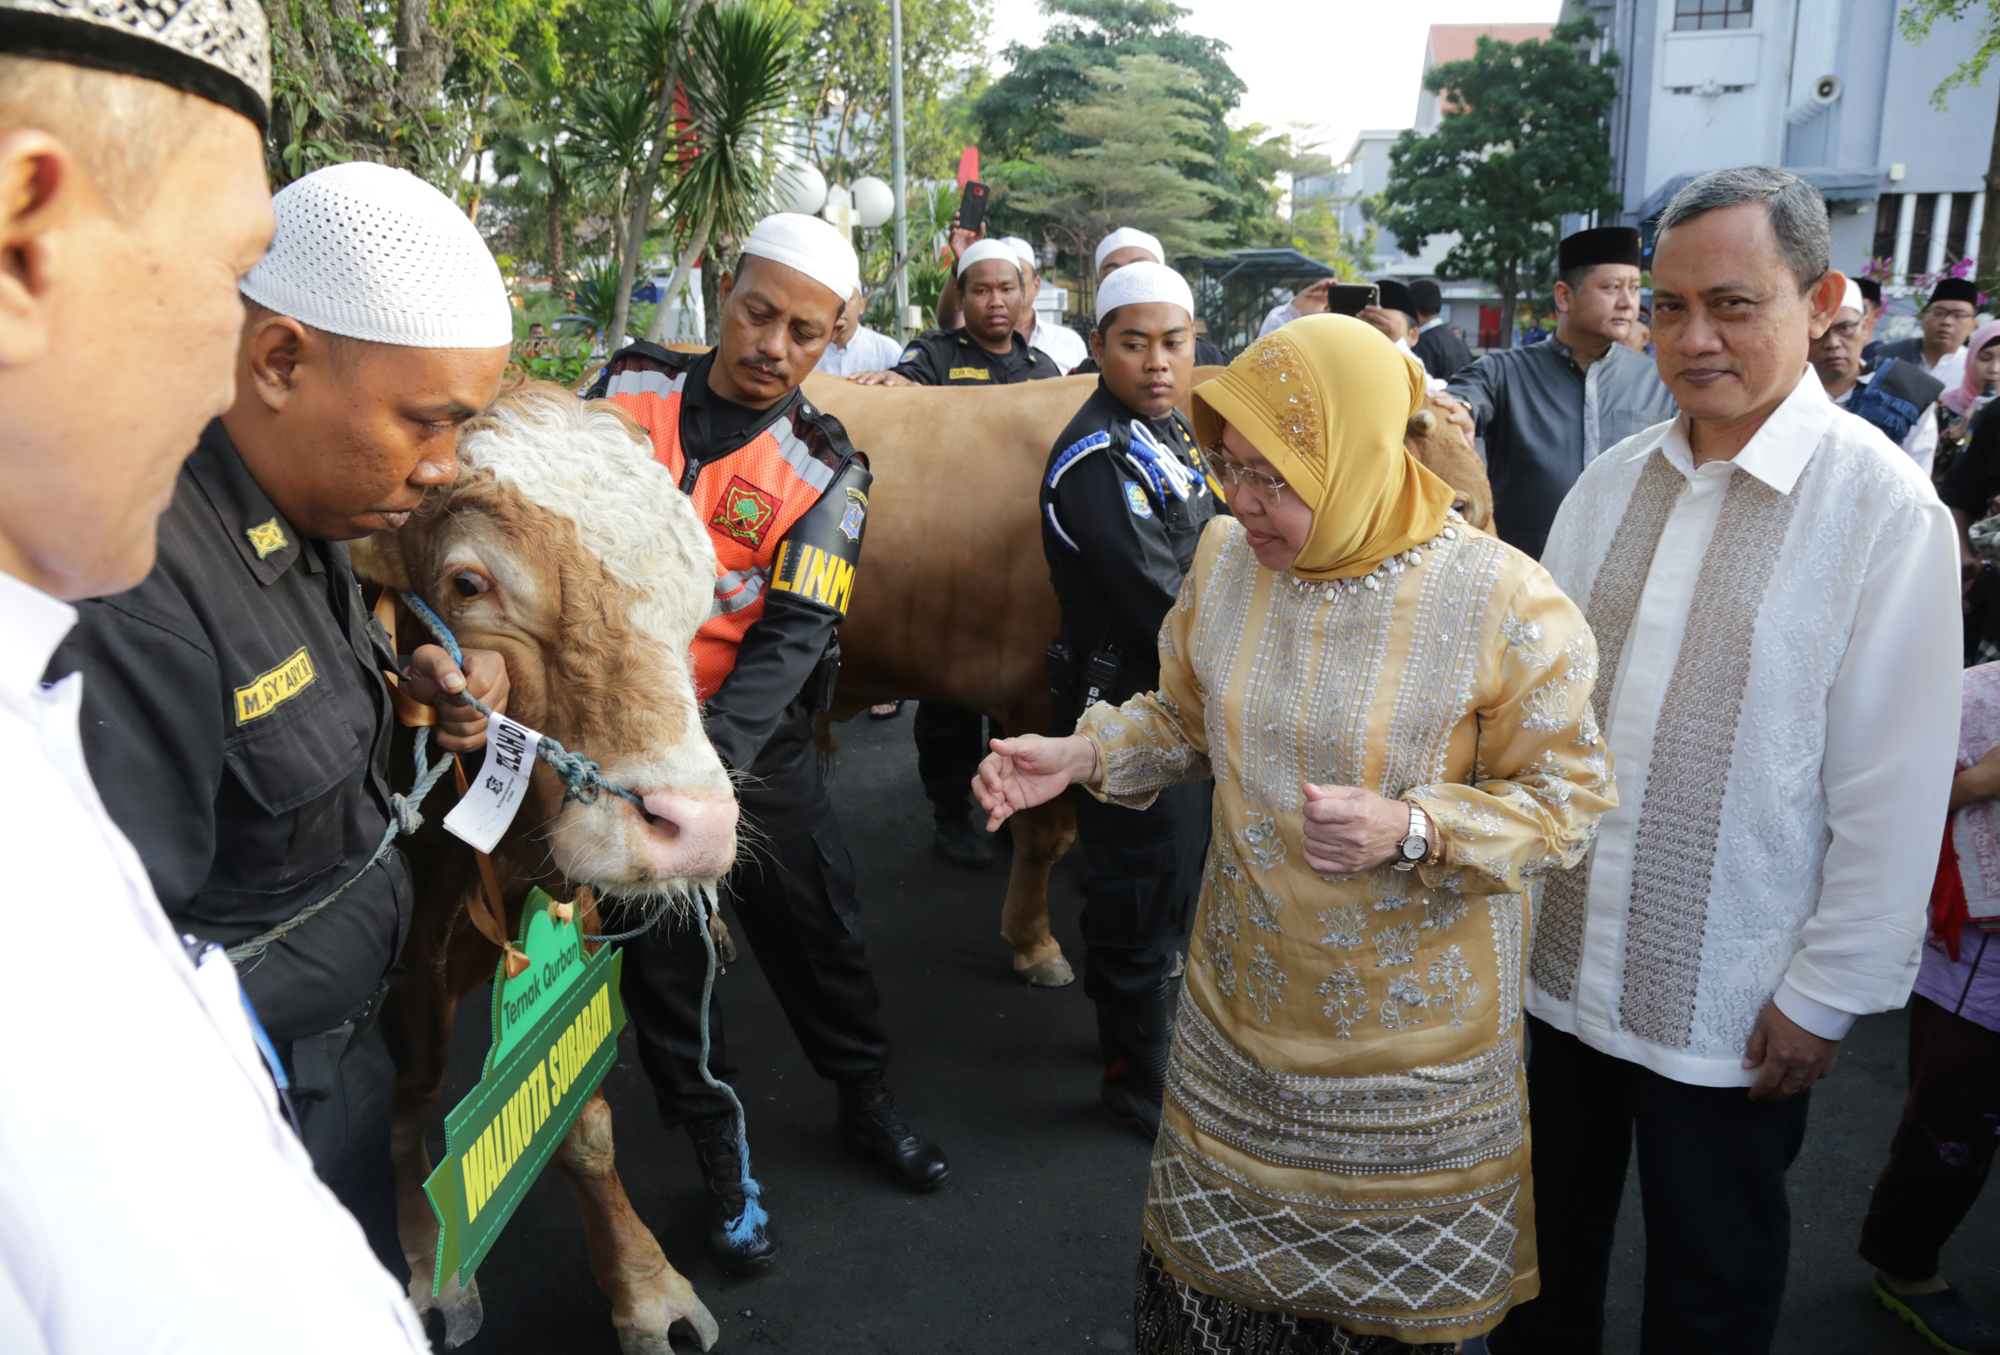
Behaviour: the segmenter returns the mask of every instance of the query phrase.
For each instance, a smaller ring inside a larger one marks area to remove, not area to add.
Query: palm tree
[[[627,14],[619,44],[627,54],[629,72],[639,86],[650,92],[653,105],[648,152],[638,178],[628,226],[620,223],[626,234],[612,325],[606,339],[613,346],[623,337],[629,313],[630,295],[653,216],[654,201],[672,129],[675,91],[680,83],[682,57],[687,47],[699,0],[644,0]]]
[[[495,174],[499,179],[515,178],[522,188],[542,196],[546,213],[551,290],[556,296],[562,296],[565,261],[563,217],[576,169],[571,147],[563,133],[555,82],[542,73],[530,71],[523,92],[506,96],[498,105],[495,121],[502,130],[491,140]]]
[[[803,28],[792,9],[780,0],[728,0],[696,10],[680,79],[686,112],[673,140],[684,160],[666,197],[680,258],[646,337],[659,342],[672,301],[681,294],[693,266],[720,239],[740,240],[771,205],[776,161],[768,152],[781,133],[780,120],[802,90],[805,64],[797,58]]]

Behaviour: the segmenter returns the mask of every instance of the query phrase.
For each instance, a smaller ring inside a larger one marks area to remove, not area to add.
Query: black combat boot
[[[759,1201],[751,1222],[739,1224],[749,1205],[744,1191],[735,1113],[729,1112],[685,1123],[710,1197],[707,1242],[712,1255],[726,1270],[738,1274],[756,1273],[769,1267],[778,1251]]]
[[[961,810],[955,814],[939,813],[936,818],[933,842],[935,850],[948,861],[963,868],[979,870],[989,869],[994,861],[994,853],[986,833]]]
[[[1145,996],[1124,1003],[1102,1002],[1096,1003],[1100,1048],[1105,1061],[1105,1072],[1100,1089],[1100,1105],[1110,1119],[1152,1141],[1160,1127],[1177,982],[1169,981]]]
[[[949,1175],[949,1162],[940,1147],[914,1130],[902,1116],[879,1074],[858,1081],[840,1083],[837,1126],[841,1136],[858,1150],[889,1168],[903,1184],[916,1191],[933,1191],[944,1185]]]

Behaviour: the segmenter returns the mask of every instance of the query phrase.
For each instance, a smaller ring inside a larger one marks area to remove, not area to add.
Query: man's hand
[[[1833,1072],[1840,1048],[1840,1041],[1823,1039],[1803,1029],[1784,1014],[1774,1000],[1766,1004],[1750,1036],[1742,1066],[1748,1069],[1761,1069],[1759,1077],[1748,1093],[1751,1100],[1784,1100],[1804,1091]]]
[[[956,211],[952,219],[952,224],[948,237],[948,243],[955,261],[961,258],[967,249],[987,234],[984,222],[978,231],[965,230],[959,227]]]
[[[1468,447],[1472,447],[1477,435],[1476,425],[1469,407],[1461,401],[1445,392],[1441,391],[1428,396],[1429,402],[1447,422],[1459,430]]]
[[[1396,858],[1410,827],[1410,805],[1405,801],[1389,799],[1364,789],[1306,784],[1305,792],[1303,844],[1306,863],[1316,872],[1326,875],[1350,875],[1378,867]]]
[[[1328,278],[1314,283],[1297,293],[1292,300],[1293,307],[1301,316],[1324,313],[1329,309],[1328,288],[1337,283],[1337,279]]]
[[[881,370],[856,373],[849,378],[855,384],[869,386],[912,386],[919,384],[893,371]]]
[[[992,751],[982,763],[971,787],[981,806],[990,812],[986,831],[993,832],[1013,813],[1047,802],[1064,791],[1069,785],[1094,779],[1098,762],[1095,744],[1080,734],[1057,739],[1036,735],[1025,735],[1013,738],[989,741]]]
[[[424,644],[415,651],[405,677],[404,690],[416,699],[437,709],[437,740],[442,749],[456,753],[477,751],[485,747],[486,717],[466,703],[451,698],[464,691],[504,714],[510,689],[506,663],[498,652],[478,649],[464,650],[465,665],[462,671],[441,646]]]

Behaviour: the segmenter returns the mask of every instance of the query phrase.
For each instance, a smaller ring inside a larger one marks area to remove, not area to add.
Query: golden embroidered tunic
[[[1080,727],[1102,754],[1102,799],[1140,808],[1166,785],[1214,776],[1214,826],[1152,1164],[1145,1223],[1148,1244],[1178,1278],[1204,1293],[1422,1344],[1490,1330],[1509,1306],[1537,1292],[1521,1031],[1525,888],[1534,876],[1576,863],[1615,796],[1589,700],[1598,659],[1583,617],[1534,560],[1450,517],[1439,535],[1361,578],[1309,583],[1258,566],[1235,520],[1217,519],[1159,636],[1160,690],[1086,712]],[[1438,866],[1331,877],[1314,873],[1302,857],[1304,783],[1363,787],[1420,804],[1444,843]]]

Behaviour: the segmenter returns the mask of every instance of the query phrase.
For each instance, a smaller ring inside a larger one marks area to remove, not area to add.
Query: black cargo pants
[[[1086,867],[1085,902],[1078,924],[1086,944],[1085,993],[1094,1001],[1123,1002],[1146,996],[1168,979],[1175,957],[1186,945],[1208,844],[1212,783],[1205,781],[1166,788],[1145,811],[1105,804],[1082,792],[1075,792],[1079,844]]]
[[[739,860],[724,885],[736,932],[751,948],[816,1073],[829,1080],[846,1081],[882,1074],[888,1043],[878,1020],[879,996],[865,955],[853,865],[824,785],[806,706],[795,700],[740,789]],[[698,1071],[700,998],[708,955],[694,921],[676,918],[625,943],[621,994],[637,1038],[639,1056],[668,1127],[729,1111],[727,1099],[704,1083]],[[720,981],[710,1003],[710,1073],[728,1082],[736,1067],[726,1054]]]

